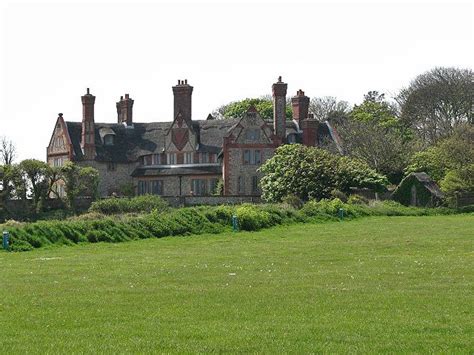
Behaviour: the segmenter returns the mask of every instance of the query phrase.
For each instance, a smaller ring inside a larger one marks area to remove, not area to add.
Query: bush
[[[270,217],[268,212],[260,209],[254,205],[248,204],[243,204],[236,209],[236,214],[238,221],[239,229],[244,230],[251,231],[258,230],[270,226]]]
[[[369,200],[365,197],[360,195],[355,194],[351,194],[353,195],[350,195],[347,201],[348,204],[357,205],[367,205],[369,204]]]
[[[293,194],[290,194],[288,195],[282,199],[282,203],[292,207],[296,209],[300,209],[304,204],[304,202],[297,196]]]
[[[240,230],[253,231],[281,224],[309,221],[320,221],[337,220],[339,209],[344,209],[344,216],[349,219],[363,216],[398,215],[420,215],[453,213],[454,210],[437,208],[433,209],[410,207],[405,207],[393,201],[376,201],[369,204],[352,204],[344,203],[340,199],[324,200],[310,201],[303,206],[299,211],[285,204],[273,204],[259,205],[245,204],[238,206],[205,206],[175,209],[168,209],[164,211],[154,210],[150,213],[137,216],[108,216],[95,212],[62,221],[43,221],[31,223],[21,223],[10,221],[2,226],[10,232],[12,250],[23,251],[50,245],[105,242],[120,242],[137,239],[207,233],[218,233],[230,229],[233,214],[237,216]]]
[[[98,212],[107,215],[130,213],[148,213],[154,210],[161,211],[167,210],[168,206],[167,202],[158,196],[152,195],[144,195],[132,198],[113,198],[105,199],[93,202],[89,210],[91,212]]]
[[[347,195],[343,192],[337,189],[335,189],[331,191],[331,197],[334,199],[338,199],[345,203],[349,200],[348,199]]]

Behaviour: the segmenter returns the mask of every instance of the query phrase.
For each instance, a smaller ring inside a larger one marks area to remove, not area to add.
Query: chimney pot
[[[129,94],[125,94],[125,99],[129,99]]]
[[[187,86],[187,79],[185,79],[185,83]]]
[[[87,94],[90,94],[90,90],[91,89],[87,88]]]
[[[63,113],[59,113],[58,115],[61,119],[63,117]]]

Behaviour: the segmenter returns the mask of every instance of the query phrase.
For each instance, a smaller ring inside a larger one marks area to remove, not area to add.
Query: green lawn
[[[259,232],[150,239],[116,244],[91,244],[69,247],[57,247],[21,253],[0,252],[0,353],[167,352],[433,352],[473,353],[474,267],[474,215],[424,217],[376,217],[344,222],[283,226]]]

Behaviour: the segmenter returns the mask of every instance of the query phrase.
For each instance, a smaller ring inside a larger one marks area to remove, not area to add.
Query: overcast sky
[[[0,1],[0,134],[13,139],[18,151],[17,161],[27,158],[46,159],[46,150],[58,113],[62,111],[66,120],[80,121],[82,113],[81,97],[88,86],[96,97],[95,114],[96,122],[116,122],[115,102],[126,92],[134,99],[134,120],[139,122],[172,121],[173,100],[171,86],[176,84],[178,79],[187,79],[193,87],[193,119],[205,119],[208,113],[223,104],[239,99],[271,94],[271,85],[280,74],[288,85],[288,94],[293,96],[300,87],[309,96],[335,96],[352,104],[360,102],[368,90],[381,90],[391,97],[417,75],[437,66],[474,67],[474,7],[471,1],[449,1],[432,3],[428,1],[376,2],[305,1],[301,2],[247,1],[237,3],[223,2],[128,2],[98,1],[78,2]]]

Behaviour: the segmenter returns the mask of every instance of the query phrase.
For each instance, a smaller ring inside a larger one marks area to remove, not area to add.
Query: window
[[[251,161],[251,151],[249,150],[244,150],[244,156],[243,163],[247,165],[248,164],[252,164],[250,163]]]
[[[258,177],[256,176],[252,176],[252,193],[254,194],[258,194],[259,191],[258,186]]]
[[[59,158],[54,158],[53,162],[53,166],[55,167],[59,167],[63,166],[63,157],[57,157]]]
[[[144,165],[149,166],[147,165],[152,165],[152,155],[147,155],[145,156],[144,157]]]
[[[176,164],[176,153],[168,153],[167,156],[167,163],[168,165],[172,165]]]
[[[253,141],[258,141],[260,138],[260,129],[248,129],[246,132],[246,140]]]
[[[107,167],[107,171],[114,171],[116,170],[116,166],[114,162],[108,162]]]
[[[160,155],[158,154],[153,154],[152,159],[152,164],[155,165],[160,165]]]
[[[138,195],[152,194],[155,195],[163,195],[163,181],[161,180],[142,180],[138,182]]]
[[[237,186],[238,184],[237,188],[238,194],[243,194],[244,192],[244,187],[245,189],[244,182],[244,178],[243,176],[240,176],[238,177]]]
[[[185,164],[192,164],[193,162],[193,153],[191,152],[186,152],[185,155]]]
[[[207,194],[207,181],[203,179],[193,179],[192,182],[192,194],[195,195],[203,195]]]
[[[104,140],[104,144],[108,146],[110,146],[114,144],[114,136],[111,134],[107,134],[109,135],[105,135]]]
[[[262,161],[261,156],[261,151],[259,150],[244,150],[243,159],[243,164],[246,165],[260,165]]]
[[[201,153],[201,163],[209,163],[209,153],[205,152]]]
[[[252,162],[256,165],[260,165],[261,163],[261,151],[259,150],[255,150],[254,153],[254,162]]]

